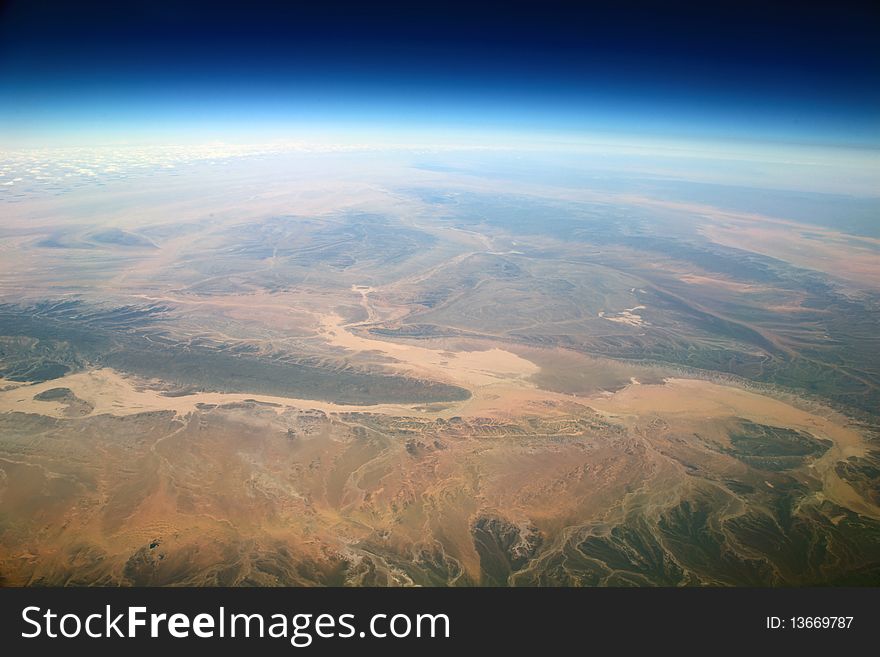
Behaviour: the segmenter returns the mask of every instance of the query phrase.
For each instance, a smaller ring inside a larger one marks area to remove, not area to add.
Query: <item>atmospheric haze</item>
[[[689,14],[556,9],[543,14],[515,1],[507,12],[377,8],[375,13],[251,9],[193,3],[177,9],[132,3],[132,16],[87,3],[75,12],[56,5],[50,21],[21,2],[3,9],[0,60],[0,309],[0,585],[693,586],[879,585],[880,581],[880,181],[877,59],[858,10],[803,8],[796,16],[722,7]],[[733,27],[751,34],[747,53]],[[721,17],[732,32],[712,32]]]

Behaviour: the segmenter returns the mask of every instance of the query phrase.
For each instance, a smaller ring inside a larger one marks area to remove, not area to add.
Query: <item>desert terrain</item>
[[[4,163],[0,229],[0,585],[213,585],[480,586],[877,585],[880,575],[880,236],[765,213],[656,195],[655,184],[634,182],[621,192],[585,185],[485,177],[424,161],[440,154],[209,152],[193,155],[11,154]]]

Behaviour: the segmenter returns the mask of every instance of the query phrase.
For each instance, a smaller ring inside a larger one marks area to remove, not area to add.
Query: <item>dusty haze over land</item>
[[[249,148],[214,146],[163,150],[126,148],[8,151],[0,162],[0,583],[6,585],[745,585],[880,584],[880,202],[877,198],[756,186],[745,188],[658,174],[655,160],[608,172],[599,158],[527,154],[498,150]]]

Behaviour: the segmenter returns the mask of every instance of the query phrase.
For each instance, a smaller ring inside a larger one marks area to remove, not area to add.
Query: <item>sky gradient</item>
[[[4,2],[0,11],[0,145],[159,139],[294,139],[317,135],[397,135],[404,139],[483,139],[494,133],[501,140],[529,135],[560,141],[598,135],[642,135],[673,139],[742,140],[877,148],[880,144],[880,49],[877,44],[878,12],[865,4],[781,2],[770,7],[743,3],[618,3],[611,9],[561,2],[415,3],[322,3],[321,8],[263,2],[31,2]]]

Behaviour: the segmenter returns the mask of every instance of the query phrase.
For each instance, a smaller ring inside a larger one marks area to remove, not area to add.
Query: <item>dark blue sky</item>
[[[880,14],[868,4],[785,2],[754,4],[739,2],[676,3],[618,2],[611,8],[584,2],[480,2],[320,3],[320,7],[288,2],[50,2],[28,0],[3,3],[0,18],[0,138],[22,135],[47,140],[69,133],[121,135],[143,131],[192,132],[222,138],[227,131],[267,135],[309,125],[412,129],[429,132],[449,128],[576,134],[601,132],[851,144],[876,147],[880,142]]]

